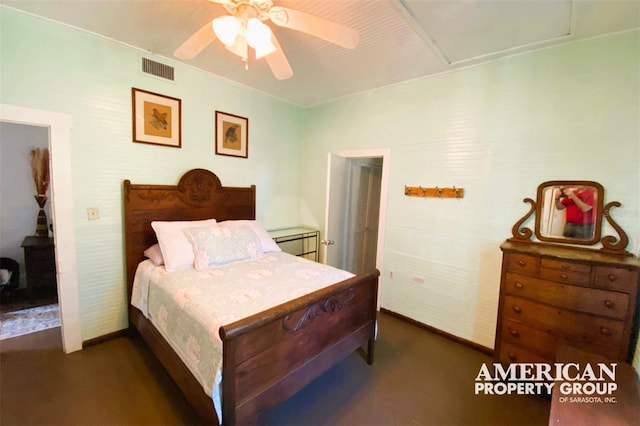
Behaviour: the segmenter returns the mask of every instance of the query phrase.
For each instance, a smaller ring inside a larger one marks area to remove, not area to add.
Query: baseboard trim
[[[433,333],[444,337],[455,342],[466,346],[491,356],[493,356],[494,350],[484,346],[463,338],[459,337],[423,323],[393,311],[381,307],[379,311],[386,314]]]
[[[99,336],[95,338],[89,339],[82,342],[83,349],[87,347],[99,344],[116,338],[128,336],[129,334],[129,328],[125,329],[114,332]]]

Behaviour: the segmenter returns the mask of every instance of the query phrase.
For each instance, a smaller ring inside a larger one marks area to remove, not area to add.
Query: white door
[[[348,239],[346,254],[346,270],[356,274],[360,274],[376,268],[377,252],[377,245],[380,207],[382,159],[378,158],[360,160],[355,160],[351,162],[350,208],[347,233]]]
[[[344,269],[346,258],[346,218],[347,208],[349,161],[347,158],[331,153],[328,156],[326,207],[324,237],[321,242],[324,247],[323,263],[342,269]]]

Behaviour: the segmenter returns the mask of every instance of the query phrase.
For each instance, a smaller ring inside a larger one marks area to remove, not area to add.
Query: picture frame
[[[180,99],[136,88],[132,88],[132,100],[133,142],[166,146],[170,147],[181,148],[181,101]]]
[[[219,111],[215,111],[215,131],[216,135],[215,146],[215,153],[218,155],[224,155],[244,158],[248,158],[248,118],[243,117],[232,114]]]

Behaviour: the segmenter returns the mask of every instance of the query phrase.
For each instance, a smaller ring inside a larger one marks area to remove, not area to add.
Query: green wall
[[[381,306],[491,349],[494,343],[501,265],[500,244],[511,235],[511,227],[528,211],[529,205],[522,202],[525,197],[535,198],[537,186],[546,180],[573,179],[598,181],[605,187],[605,200],[621,200],[622,208],[612,210],[612,215],[627,232],[631,240],[629,250],[638,255],[640,239],[640,36],[636,31],[555,47],[441,75],[367,92],[307,109],[302,166],[312,178],[302,181],[301,204],[317,223],[323,224],[325,209],[326,156],[328,152],[382,147],[392,150],[381,286]],[[464,199],[436,199],[404,196],[404,186],[465,188]],[[413,275],[424,277],[424,283],[415,283]],[[607,225],[605,235],[617,234]]]

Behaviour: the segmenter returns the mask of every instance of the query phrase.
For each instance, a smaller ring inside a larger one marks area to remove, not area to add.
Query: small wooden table
[[[27,236],[23,241],[22,246],[24,250],[27,285],[27,294],[29,299],[33,298],[34,289],[40,287],[51,287],[56,288],[56,270],[54,246],[54,239],[50,237],[45,237]]]
[[[615,380],[618,388],[608,398],[615,398],[615,402],[605,399],[605,395],[564,394],[558,389],[562,382],[556,382],[553,389],[549,426],[568,425],[620,426],[625,425],[631,425],[635,426],[640,424],[640,379],[632,366],[626,363],[614,360],[566,346],[561,346],[558,350],[556,361],[560,363],[575,363],[582,367],[589,363],[595,371],[598,363],[612,364],[617,362]],[[580,398],[594,397],[594,402],[581,402]],[[597,401],[598,396],[603,402]]]

